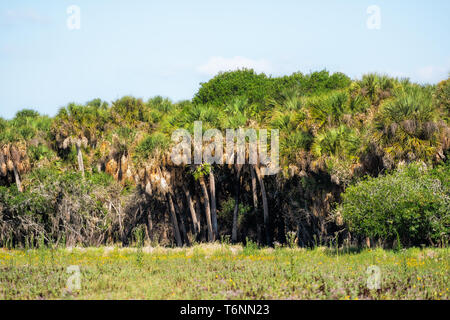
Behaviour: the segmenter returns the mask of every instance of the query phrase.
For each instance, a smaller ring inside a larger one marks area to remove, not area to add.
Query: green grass
[[[270,249],[213,244],[181,249],[152,248],[146,247],[142,249],[105,247],[99,248],[40,249],[30,250],[19,249],[13,250],[0,249],[0,299],[449,299],[449,249],[424,249],[414,248],[397,252],[379,249],[354,252],[344,250],[338,253],[326,248],[318,248],[313,250],[284,248]],[[71,291],[65,287],[70,274],[66,272],[69,265],[78,265],[80,269],[81,290]],[[381,271],[381,287],[377,290],[367,288],[367,267],[377,265]]]

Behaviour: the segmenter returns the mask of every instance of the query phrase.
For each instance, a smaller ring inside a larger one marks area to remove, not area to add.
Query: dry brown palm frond
[[[352,127],[354,126],[354,122],[353,117],[351,114],[344,114],[342,117],[342,122],[348,126]]]
[[[99,147],[99,151],[102,158],[105,158],[110,154],[111,150],[111,143],[108,141],[102,141],[102,142]]]
[[[311,161],[311,157],[310,153],[302,149],[297,153],[295,157],[295,161],[297,165],[301,170],[307,172],[309,169]]]
[[[123,172],[127,172],[128,168],[128,158],[127,156],[123,154],[120,160],[121,162],[121,168]]]
[[[408,134],[413,135],[416,133],[418,127],[418,123],[416,121],[412,120],[405,120],[401,122],[401,125],[402,127]]]
[[[125,173],[125,182],[134,183],[135,183],[135,181],[133,177],[133,171],[131,167],[128,167]]]
[[[8,171],[13,171],[14,169],[14,165],[12,160],[10,159],[8,159],[7,162],[7,167]]]
[[[61,145],[63,149],[67,149],[69,146],[70,144],[71,146],[71,138],[69,137],[67,138],[65,138],[62,143]]]
[[[430,121],[423,124],[423,130],[425,135],[425,139],[429,139],[432,138],[435,133],[439,131],[439,125],[434,122]]]
[[[395,136],[396,133],[398,128],[398,124],[396,123],[392,123],[388,128],[388,135],[393,136]]]
[[[0,173],[2,176],[6,176],[7,172],[6,159],[3,153],[0,149]]]
[[[145,183],[146,179],[147,175],[146,177],[146,172],[145,168],[142,167],[138,169],[136,173],[138,183],[139,182]]]
[[[107,163],[105,167],[105,172],[113,176],[115,176],[117,172],[118,166],[117,162],[114,159],[110,159]]]
[[[25,168],[24,167],[22,163],[20,162],[19,161],[16,165],[16,169],[20,172],[23,172]]]
[[[319,173],[320,171],[324,171],[326,168],[326,164],[324,159],[322,158],[324,157],[321,157],[315,160],[311,161],[310,166],[311,171],[315,173]]]
[[[288,167],[288,173],[289,177],[294,177],[294,176],[299,174],[300,170],[298,167],[292,164],[291,163]]]
[[[19,162],[20,164],[21,157],[18,149],[15,145],[11,145],[10,150],[10,155],[11,159],[16,166]]]
[[[83,137],[77,139],[76,144],[80,147],[85,147],[85,149],[88,145],[88,140],[85,136],[81,136]]]
[[[384,167],[389,170],[393,168],[395,163],[393,156],[389,153],[385,153],[383,157],[382,158],[382,162]]]
[[[150,195],[152,195],[152,186],[149,180],[147,180],[145,187],[145,192]]]

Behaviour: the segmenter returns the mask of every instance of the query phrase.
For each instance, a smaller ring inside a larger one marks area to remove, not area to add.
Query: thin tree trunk
[[[258,243],[262,243],[263,241],[261,230],[261,224],[257,214],[258,210],[258,204],[257,185],[257,181],[255,172],[254,165],[250,165],[251,180],[252,186],[252,191],[254,210],[254,215],[256,219],[257,229],[257,235]]]
[[[367,248],[371,248],[371,241],[369,237],[366,237],[365,240]]]
[[[151,212],[150,208],[148,208],[147,211],[147,218],[148,230],[149,238],[150,242],[153,242],[153,224]]]
[[[264,183],[259,167],[257,165],[253,168],[255,168],[256,175],[258,179],[260,185],[262,197],[263,207],[264,221],[264,225],[266,240],[266,244],[270,246],[272,245],[272,242],[270,237],[269,222],[269,211],[268,207],[267,196],[265,188]]]
[[[180,217],[180,221],[181,231],[185,245],[189,246],[190,244],[187,234],[187,230],[186,229],[184,219],[183,212],[184,211],[180,210],[180,206],[178,204],[176,198],[177,200],[176,194],[172,194],[175,198],[174,203],[175,211],[178,212],[178,216]]]
[[[214,176],[212,167],[211,166],[209,176],[210,182],[209,186],[210,184],[211,204],[211,213],[212,225],[215,238],[216,239],[220,238],[219,237],[218,233],[217,218],[216,206],[215,185],[215,178]]]
[[[196,239],[199,241],[201,240],[203,230],[202,229],[202,222],[201,224],[202,219],[202,215],[201,200],[198,195],[195,195],[194,198],[197,219],[199,227],[199,232]]]
[[[150,241],[149,231],[148,228],[144,228],[145,232],[145,239],[146,241]],[[142,217],[143,215],[143,211],[142,206],[143,205],[139,204],[139,217]]]
[[[122,179],[123,174],[122,169],[122,160],[120,155],[118,158],[119,159],[118,164],[119,168],[117,172],[117,180],[120,182]]]
[[[236,165],[236,172],[235,193],[235,203],[233,215],[232,236],[232,242],[235,243],[237,242],[237,229],[238,211],[239,207],[240,187],[240,174],[242,166],[240,165]]]
[[[23,192],[22,184],[21,183],[20,176],[15,164],[14,163],[13,168],[14,174],[17,188],[19,192]]]
[[[215,241],[215,238],[212,226],[211,217],[210,204],[208,192],[205,182],[204,178],[205,177],[201,176],[199,178],[199,182],[203,193],[205,209],[207,223],[208,231],[208,240],[211,242]]]
[[[83,178],[85,176],[84,167],[83,159],[82,154],[81,146],[77,143],[76,144],[77,155],[79,170],[82,174]]]
[[[250,169],[252,186],[252,190],[254,209],[256,210],[258,209],[258,205],[257,188],[257,183],[254,166],[255,165],[251,165]]]
[[[185,194],[187,203],[190,211],[193,224],[194,228],[194,234],[197,235],[200,231],[200,221],[197,220],[197,216],[192,199],[190,193],[189,189],[183,184],[183,186],[182,187]]]
[[[169,193],[167,193],[167,198],[169,206],[169,210],[171,215],[174,233],[176,241],[178,247],[182,247],[183,244],[182,241],[179,228],[175,210],[174,205],[171,194]]]

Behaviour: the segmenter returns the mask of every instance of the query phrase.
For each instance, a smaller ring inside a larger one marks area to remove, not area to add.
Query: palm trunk
[[[174,201],[174,203],[175,211],[178,212],[178,215],[180,219],[181,233],[183,237],[184,244],[188,246],[190,245],[190,243],[187,235],[187,231],[185,225],[184,219],[183,212],[184,211],[180,210],[180,206],[178,205],[177,198],[175,194],[173,194],[175,198]]]
[[[23,192],[22,184],[21,183],[20,176],[15,164],[14,163],[13,168],[14,174],[17,188],[19,192]]]
[[[147,211],[148,212],[147,217],[148,231],[150,243],[151,242],[153,241],[153,224],[151,212],[150,208],[148,208]]]
[[[237,241],[237,229],[238,211],[239,207],[240,187],[240,173],[242,166],[240,165],[236,165],[236,170],[235,199],[235,203],[233,215],[232,236],[232,242],[236,243]]]
[[[211,213],[212,225],[215,238],[216,239],[220,238],[219,237],[218,233],[217,218],[216,206],[215,185],[215,179],[212,168],[211,166],[209,177],[210,179],[210,184],[211,204]]]
[[[167,198],[169,206],[169,210],[171,215],[173,227],[174,232],[176,241],[178,247],[182,247],[183,244],[182,241],[179,228],[175,210],[173,201],[170,193],[167,193]]]
[[[371,248],[371,241],[369,237],[366,237],[365,240],[366,246],[367,248]]]
[[[270,237],[269,224],[269,212],[267,198],[266,192],[263,179],[261,175],[261,173],[259,168],[256,164],[255,169],[256,175],[258,179],[260,185],[262,197],[263,206],[264,222],[265,235],[266,239],[266,244],[270,246],[272,245],[272,242]]]
[[[117,180],[120,182],[122,179],[123,174],[122,169],[122,160],[120,154],[118,158],[119,159],[118,164],[119,168],[117,172]]]
[[[205,209],[207,223],[208,231],[208,240],[211,242],[215,241],[215,238],[212,226],[211,219],[210,203],[207,189],[203,175],[199,177],[199,182],[203,193]]]
[[[201,225],[202,217],[202,209],[200,203],[201,205],[201,199],[196,195],[194,200],[195,206],[196,215],[199,227],[199,232],[197,235],[196,240],[199,241],[200,241],[202,234],[202,223]]]
[[[84,166],[81,147],[78,143],[76,145],[77,155],[79,170],[82,174],[83,178],[85,175],[84,170]]]
[[[193,203],[190,193],[188,188],[183,184],[183,190],[185,194],[187,203],[190,211],[193,224],[194,228],[194,234],[197,235],[200,231],[200,221],[197,220],[197,216]]]
[[[250,165],[251,180],[252,186],[252,191],[254,210],[254,216],[256,217],[257,229],[257,235],[258,243],[262,243],[263,242],[262,238],[261,229],[261,225],[259,220],[257,216],[258,206],[257,185],[257,181],[255,172],[254,165]]]

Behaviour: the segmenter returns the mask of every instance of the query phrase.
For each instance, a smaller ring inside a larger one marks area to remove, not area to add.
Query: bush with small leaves
[[[348,187],[342,196],[343,202],[337,209],[342,215],[349,227],[350,232],[358,235],[386,241],[390,243],[399,238],[403,245],[438,244],[444,244],[448,242],[450,226],[450,191],[448,179],[450,175],[450,166],[447,164],[435,169],[428,169],[420,164],[410,164],[393,173],[377,177],[370,177],[354,185]]]

